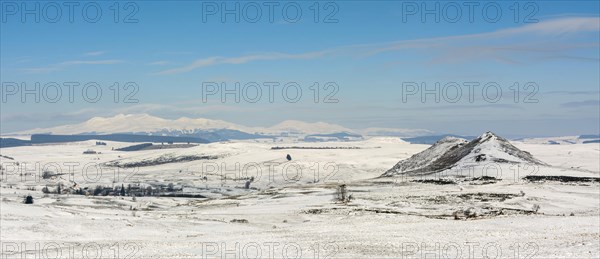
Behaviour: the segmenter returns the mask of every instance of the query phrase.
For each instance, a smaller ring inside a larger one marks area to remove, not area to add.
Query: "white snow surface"
[[[124,152],[113,150],[133,143],[107,142],[107,146],[95,146],[95,141],[9,148],[1,148],[3,170],[0,185],[0,234],[2,258],[54,258],[58,251],[65,258],[93,258],[99,253],[105,258],[369,258],[482,258],[486,256],[502,258],[600,258],[600,184],[596,182],[529,182],[521,179],[526,175],[546,175],[600,177],[600,144],[546,145],[519,142],[514,145],[547,164],[532,170],[504,164],[494,176],[500,180],[494,183],[481,183],[468,178],[490,173],[483,165],[475,166],[472,175],[447,174],[431,176],[378,177],[398,162],[426,149],[429,145],[413,145],[394,138],[372,138],[356,142],[300,143],[277,143],[276,146],[339,147],[335,149],[270,149],[276,144],[253,141],[241,141],[205,144],[183,149],[164,149]],[[39,190],[46,185],[52,192],[59,181],[67,187],[76,184],[80,187],[135,185],[150,186],[171,183],[189,193],[200,194],[207,198],[86,196],[71,194],[44,194]],[[141,161],[166,155],[173,157],[191,155],[219,155],[218,159],[171,163],[138,168],[134,170],[102,167],[107,161]],[[348,203],[335,200],[338,187],[344,183],[352,198]],[[439,185],[414,181],[440,178],[457,180],[457,184]],[[47,180],[35,178],[44,169],[66,174]],[[453,219],[456,211],[472,211],[476,217]],[[256,177],[249,190],[244,184],[249,174]],[[24,195],[33,195],[34,204],[23,204]],[[101,175],[91,169],[95,164],[104,170]],[[101,154],[83,155],[89,148]],[[482,150],[494,147],[494,141],[489,144],[482,145]],[[284,159],[289,153],[293,161]]]

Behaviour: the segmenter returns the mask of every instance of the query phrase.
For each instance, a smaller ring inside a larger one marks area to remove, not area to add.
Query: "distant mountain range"
[[[64,135],[87,134],[92,134],[96,135],[105,134],[125,133],[130,134],[141,134],[164,135],[175,136],[201,134],[208,132],[220,131],[222,135],[235,135],[240,132],[251,134],[264,135],[297,134],[320,134],[344,132],[350,132],[357,133],[349,129],[338,125],[321,122],[317,122],[313,123],[291,120],[284,121],[274,126],[265,128],[257,127],[249,127],[224,121],[199,118],[194,119],[185,117],[173,120],[161,118],[146,114],[120,114],[112,117],[96,117],[81,123],[76,124],[59,126],[50,128],[40,128],[12,133],[7,135],[59,134]]]
[[[463,136],[451,134],[443,134],[445,135],[440,135],[424,136],[408,138],[404,138],[402,139],[412,144],[433,144],[444,138],[449,137],[459,138],[464,139],[470,140],[476,138],[475,136]]]
[[[81,123],[47,128],[40,128],[6,134],[4,139],[0,139],[0,147],[10,147],[37,144],[62,142],[81,141],[94,139],[101,140],[128,142],[150,142],[203,143],[233,140],[262,139],[290,138],[302,141],[312,142],[333,141],[347,141],[364,139],[362,133],[377,136],[384,132],[389,132],[403,137],[429,134],[431,131],[416,129],[394,129],[370,128],[362,131],[352,130],[339,125],[322,122],[306,122],[291,120],[284,121],[271,127],[249,127],[219,120],[214,120],[201,118],[195,119],[185,117],[173,120],[161,118],[145,114],[120,114],[112,117],[96,117]],[[31,140],[22,139],[30,136]]]
[[[186,143],[204,143],[234,140],[267,139],[291,138],[293,140],[308,142],[341,141],[350,141],[359,140],[373,136],[390,136],[399,137],[412,144],[433,144],[446,137],[454,137],[472,140],[476,136],[465,136],[448,134],[434,135],[432,131],[421,129],[367,128],[361,130],[349,129],[339,125],[322,122],[307,122],[292,120],[285,121],[270,127],[250,127],[224,121],[199,118],[194,119],[183,117],[175,120],[161,118],[146,114],[120,114],[112,117],[96,117],[81,123],[47,128],[40,128],[6,134],[0,140],[0,147],[12,147],[48,143],[80,141],[95,139],[99,140],[129,142],[144,142],[159,143],[163,142]],[[518,140],[526,143],[551,144],[600,143],[600,136],[596,134],[578,136],[549,138],[530,138]],[[30,136],[32,140],[24,140]]]
[[[600,143],[600,135],[596,134],[585,134],[587,135],[573,136],[550,137],[532,138],[525,138],[515,139],[518,141],[530,144],[543,144],[558,145],[581,144]]]

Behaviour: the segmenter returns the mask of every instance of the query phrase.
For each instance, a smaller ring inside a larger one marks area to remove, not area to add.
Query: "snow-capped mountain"
[[[445,137],[427,149],[421,152],[416,154],[409,158],[398,163],[391,169],[387,171],[384,175],[385,176],[401,173],[431,171],[435,171],[444,167],[437,168],[440,167],[436,163],[440,158],[451,150],[455,150],[462,146],[467,145],[468,141],[464,139],[453,137]]]
[[[144,132],[149,133],[163,131],[179,131],[183,133],[192,132],[196,129],[226,129],[247,130],[242,126],[227,122],[218,120],[202,119],[192,119],[184,117],[174,120],[170,120],[157,117],[146,114],[120,114],[112,117],[95,117],[81,123],[77,124],[66,125],[49,128],[36,129],[18,132],[18,134],[35,134],[40,133],[63,134],[76,134],[89,133],[100,134],[121,133]]]
[[[528,152],[519,149],[512,145],[509,141],[490,132],[487,132],[470,142],[464,139],[452,137],[446,137],[425,150],[397,163],[394,167],[385,172],[382,176],[391,176],[403,174],[417,175],[422,174],[435,173],[458,166],[459,167],[466,165],[476,165],[483,162],[506,163],[521,163],[541,165],[545,165],[545,163],[535,158]]]
[[[596,134],[588,134],[590,135],[567,136],[551,137],[529,138],[518,139],[518,141],[529,144],[541,144],[562,145],[577,144],[600,143],[600,135]]]
[[[270,135],[293,134],[323,134],[345,132],[354,133],[352,130],[338,125],[321,122],[312,123],[292,120],[285,121],[270,127],[263,128],[259,127],[249,127],[220,120],[216,120],[201,118],[190,118],[184,117],[172,120],[161,118],[146,114],[120,114],[112,117],[95,117],[84,122],[76,124],[66,125],[49,128],[40,128],[12,133],[7,135],[26,135],[47,133],[68,135],[73,134],[102,134],[125,133],[147,134],[154,135],[193,135],[212,131],[221,130],[240,131],[244,133]]]
[[[417,129],[395,128],[382,128],[371,127],[360,130],[360,134],[367,136],[394,136],[407,138],[430,135],[434,134],[435,132],[425,129]]]

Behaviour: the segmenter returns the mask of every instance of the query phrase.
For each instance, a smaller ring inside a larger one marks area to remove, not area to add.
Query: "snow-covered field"
[[[430,146],[409,144],[399,139],[381,137],[355,142],[293,143],[244,141],[205,144],[189,148],[158,149],[130,152],[114,151],[131,143],[107,142],[107,146],[96,146],[94,141],[1,149],[2,172],[0,214],[2,258],[242,258],[487,258],[600,258],[600,182],[525,181],[526,175],[600,177],[600,144],[545,145],[521,142],[511,143],[549,165],[524,168],[504,165],[492,175],[478,166],[468,175],[442,174],[452,184],[435,184],[438,176],[413,176],[379,177],[399,161],[424,150]],[[194,198],[170,197],[122,197],[117,193],[101,196],[71,194],[71,190],[88,187],[90,192],[99,185],[114,188],[131,185],[141,188],[167,186],[170,182],[179,194],[198,195]],[[343,183],[351,199],[345,203],[335,199]],[[23,197],[32,194],[35,204],[23,204]],[[55,176],[48,179],[41,178],[43,171],[51,171]],[[58,182],[62,184],[62,195],[54,194]],[[100,154],[82,154],[90,149]],[[276,147],[294,147],[293,149],[270,149]],[[49,193],[41,192],[47,186]]]

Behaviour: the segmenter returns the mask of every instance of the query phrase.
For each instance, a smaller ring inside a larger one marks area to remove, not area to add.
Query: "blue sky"
[[[119,2],[119,14],[115,15],[115,1],[95,1],[103,14],[92,24],[94,9],[87,8],[89,16],[82,16],[82,9],[86,2],[74,7],[73,22],[69,22],[68,8],[58,2],[24,2],[30,10],[40,4],[39,23],[32,14],[22,16],[22,2],[2,2],[1,47],[0,74],[6,101],[1,103],[2,133],[80,122],[96,116],[110,116],[122,113],[146,113],[164,118],[199,117],[224,120],[251,126],[269,126],[284,120],[324,121],[352,128],[420,128],[442,133],[479,134],[486,130],[513,136],[538,135],[570,135],[599,132],[600,103],[600,7],[598,1],[545,1],[521,2],[517,6],[514,1],[480,2],[470,18],[466,2],[323,1],[279,2],[270,21],[265,2],[150,1],[140,2]],[[74,101],[69,103],[66,93],[55,104],[42,99],[37,104],[31,95],[23,102],[19,94],[7,95],[8,84],[14,82],[33,88],[38,81],[42,87],[51,82],[98,83],[104,94],[96,104],[84,100],[76,87]],[[232,89],[237,81],[243,86],[250,83],[278,82],[273,102],[269,101],[263,85],[263,95],[257,102],[222,100],[218,94],[202,99],[203,82],[223,83]],[[437,103],[432,93],[424,102],[419,92],[402,98],[411,82],[431,88],[440,83],[439,95],[455,96],[456,84],[464,93],[455,103],[443,98]],[[293,81],[304,91],[298,102],[291,103],[282,98],[281,87]],[[134,88],[123,89],[126,82],[134,82],[139,88],[134,97],[138,103],[124,103],[122,98]],[[502,98],[486,98],[480,90],[487,85],[502,90]],[[239,5],[240,23],[221,12],[223,5],[231,9]],[[332,103],[324,103],[323,98],[335,88],[323,88],[329,81],[338,86]],[[467,97],[465,82],[479,83],[472,100]],[[121,90],[117,104],[110,86],[118,82]],[[252,21],[256,5],[261,8],[262,15],[256,22]],[[321,92],[316,104],[312,86],[316,83]],[[297,5],[302,11],[296,22],[291,22]],[[48,3],[59,3],[62,15],[55,16],[55,7]],[[448,3],[458,3],[462,16],[456,16],[456,6]],[[432,9],[434,14],[423,15],[423,8]],[[287,3],[288,16],[281,15]],[[217,6],[218,10],[213,14],[208,8]],[[487,6],[487,16],[483,15],[483,6]],[[497,8],[503,13],[494,17]]]

